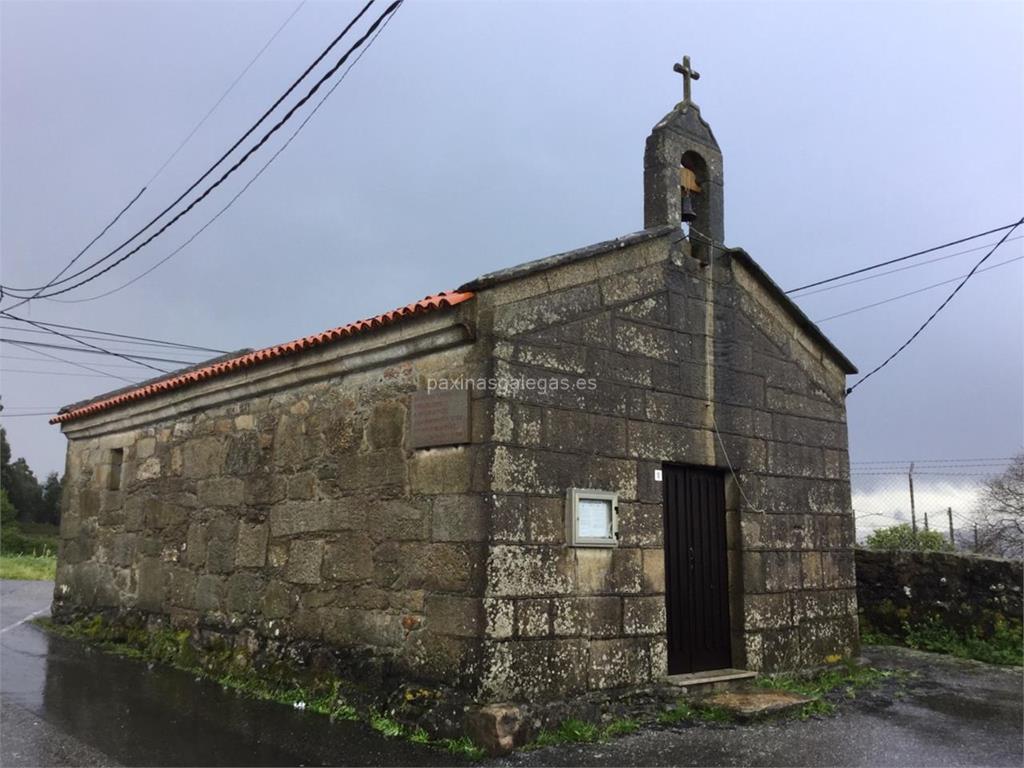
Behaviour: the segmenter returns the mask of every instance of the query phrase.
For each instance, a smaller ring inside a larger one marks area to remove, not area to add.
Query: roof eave
[[[724,251],[732,257],[739,259],[762,285],[768,291],[775,297],[797,325],[817,342],[832,358],[846,375],[853,375],[858,373],[857,367],[824,333],[749,254],[743,248],[728,248]]]

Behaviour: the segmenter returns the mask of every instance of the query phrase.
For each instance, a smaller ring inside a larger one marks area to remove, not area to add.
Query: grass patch
[[[603,738],[608,739],[626,735],[634,733],[640,729],[640,722],[629,718],[624,718],[613,721],[604,727],[602,733]]]
[[[757,685],[763,688],[785,691],[809,697],[813,700],[797,711],[797,716],[802,719],[814,716],[830,715],[836,710],[836,701],[855,698],[861,689],[876,686],[886,680],[896,678],[906,674],[893,670],[881,669],[865,665],[860,665],[848,660],[840,664],[812,675],[781,674],[762,677],[757,680]]]
[[[733,718],[732,713],[720,707],[693,702],[681,701],[672,708],[660,714],[657,722],[662,725],[674,725],[684,722],[730,722]]]
[[[838,692],[842,693],[848,698],[854,698],[858,689],[875,685],[898,674],[892,670],[886,670],[860,664],[850,661],[844,663],[810,676],[781,674],[762,677],[757,680],[759,687],[786,691],[814,698]]]
[[[864,644],[898,646],[976,660],[991,664],[1009,666],[1024,666],[1024,625],[1020,622],[1002,620],[996,622],[991,633],[984,635],[979,627],[972,632],[960,633],[934,616],[922,622],[915,623],[903,622],[903,636],[894,636],[868,629],[861,632],[861,639]]]
[[[0,579],[29,580],[54,580],[56,571],[56,557],[52,555],[16,554],[1,554],[0,559]]]
[[[483,758],[486,753],[472,742],[467,735],[457,739],[448,738],[433,742],[436,746],[440,746],[452,754],[472,760],[477,761]]]
[[[625,718],[614,720],[604,726],[574,718],[570,718],[562,722],[555,729],[541,731],[529,748],[535,748],[568,744],[589,743],[597,743],[636,732],[640,728],[640,724],[636,720]]]

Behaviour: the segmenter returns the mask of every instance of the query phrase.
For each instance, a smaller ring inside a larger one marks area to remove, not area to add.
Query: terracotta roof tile
[[[358,321],[282,344],[246,353],[157,380],[78,407],[70,406],[50,420],[51,424],[67,422],[85,416],[108,410],[120,405],[178,389],[228,373],[244,369],[373,329],[385,326],[402,319],[454,306],[474,297],[472,292],[448,291],[429,296],[421,300],[374,317]]]

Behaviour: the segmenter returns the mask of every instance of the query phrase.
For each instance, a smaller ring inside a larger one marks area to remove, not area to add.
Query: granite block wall
[[[459,347],[352,374],[247,397],[131,429],[108,428],[106,435],[70,439],[54,613],[60,619],[101,611],[166,617],[172,624],[231,639],[247,632],[270,642],[307,641],[349,651],[353,662],[383,664],[422,679],[438,679],[472,688],[478,669],[478,643],[487,520],[482,502],[483,474],[474,470],[477,449],[472,445],[412,451],[407,448],[409,393],[423,387],[427,377],[464,375],[473,369],[471,347]],[[117,483],[110,478],[115,451],[124,461]]]
[[[857,640],[843,373],[811,340],[798,334],[773,297],[727,253],[702,267],[678,232],[492,288],[479,296],[480,333],[493,343],[494,377],[500,382],[550,381],[546,387],[511,386],[494,396],[494,425],[490,458],[492,527],[485,580],[486,631],[483,691],[488,698],[527,698],[651,683],[667,674],[662,491],[653,474],[665,461],[728,468],[727,514],[734,666],[770,671],[820,663],[853,653]],[[619,492],[619,545],[609,549],[571,548],[565,542],[565,491],[572,486]]]

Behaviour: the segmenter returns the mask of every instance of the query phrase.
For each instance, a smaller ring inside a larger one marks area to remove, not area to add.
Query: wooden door
[[[715,469],[666,465],[663,469],[665,566],[669,675],[727,668],[731,665],[724,475]]]

